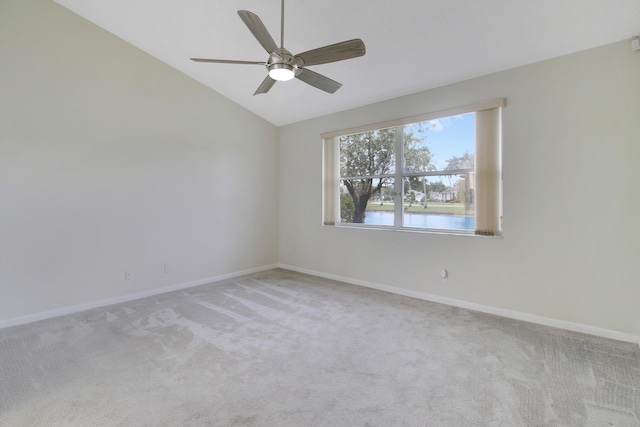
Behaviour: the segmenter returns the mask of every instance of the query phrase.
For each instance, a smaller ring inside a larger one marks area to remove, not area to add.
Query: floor
[[[277,269],[221,282],[0,330],[0,425],[17,426],[125,425],[130,426],[517,426],[640,426],[640,351],[636,345],[589,336],[447,306],[283,270]]]

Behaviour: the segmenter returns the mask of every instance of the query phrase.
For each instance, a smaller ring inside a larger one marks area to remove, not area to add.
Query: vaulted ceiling
[[[276,42],[280,42],[280,0],[55,0],[55,1],[232,100],[278,126],[320,116],[579,51],[622,40],[629,40],[640,33],[640,0],[353,0],[287,0],[285,6],[285,25],[284,46],[293,54],[349,39],[359,38],[364,41],[367,51],[365,56],[335,63],[319,65],[309,68],[344,84],[335,94],[325,93],[298,80],[277,83],[267,94],[252,95],[268,73],[264,66],[199,63],[190,61],[189,57],[201,57],[258,61],[267,61],[268,55],[236,14],[239,9],[250,10],[259,16]]]

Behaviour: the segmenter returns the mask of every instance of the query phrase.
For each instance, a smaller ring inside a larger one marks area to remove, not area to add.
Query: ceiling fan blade
[[[353,39],[304,52],[299,54],[295,55],[295,59],[299,66],[308,66],[329,63],[353,58],[363,56],[366,52],[365,45],[361,39]]]
[[[273,87],[276,82],[277,81],[273,79],[268,75],[258,88],[254,94],[254,96],[258,94],[266,93]]]
[[[237,64],[258,65],[265,65],[267,64],[263,61],[253,61],[231,60],[215,59],[199,58],[190,58],[192,61],[199,62],[217,63],[232,64]]]
[[[300,73],[296,75],[296,78],[308,84],[331,94],[335,93],[342,85],[342,84],[320,74],[312,71],[308,69],[302,69]]]
[[[237,13],[254,36],[267,52],[271,53],[277,50],[278,48],[275,42],[258,16],[251,12],[246,10],[239,10]]]

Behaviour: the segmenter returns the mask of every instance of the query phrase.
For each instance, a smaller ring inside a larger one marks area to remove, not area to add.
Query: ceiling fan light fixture
[[[292,79],[295,77],[295,73],[294,69],[291,65],[287,64],[272,64],[269,68],[269,76],[273,79],[277,81],[287,81]]]

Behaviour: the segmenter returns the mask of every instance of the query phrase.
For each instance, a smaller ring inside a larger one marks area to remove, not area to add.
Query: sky
[[[454,156],[461,156],[467,151],[474,154],[475,128],[475,113],[466,114],[448,117],[430,121],[430,125],[427,131],[415,132],[415,135],[421,137],[426,136],[424,143],[430,149],[432,156],[432,162],[438,170],[444,169],[447,164],[447,160]]]

